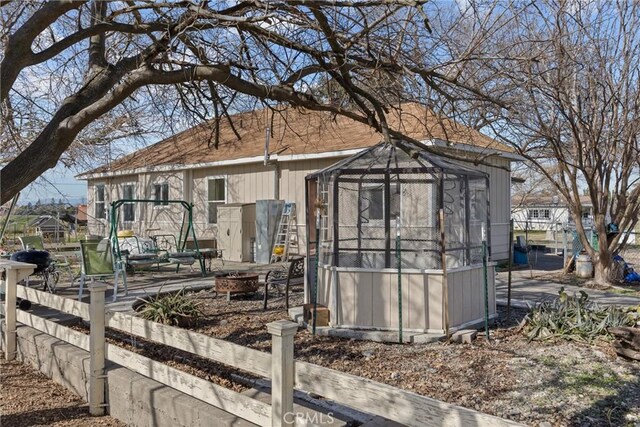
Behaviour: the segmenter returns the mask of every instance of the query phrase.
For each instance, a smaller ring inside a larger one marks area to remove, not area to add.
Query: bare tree
[[[521,154],[543,174],[566,201],[584,247],[595,262],[595,279],[602,284],[608,282],[612,257],[624,242],[625,231],[633,228],[638,221],[640,210],[640,86],[640,4],[636,2],[612,2],[549,1],[539,2],[520,15],[513,31],[503,38],[502,46],[514,55],[532,54],[533,60],[514,62],[508,68],[496,61],[487,72],[494,73],[495,86],[500,88],[501,98],[511,107],[498,113],[488,114],[488,124],[494,133],[517,148]],[[593,206],[594,222],[598,237],[596,245],[588,239],[581,221],[580,195],[586,190]],[[618,234],[608,233],[608,224],[615,224],[622,232]]]
[[[511,190],[511,208],[512,212],[521,211],[525,210],[529,204],[542,198],[555,196],[557,193],[546,176],[538,172],[537,169],[526,162],[521,162],[512,167],[511,176],[512,181]]]
[[[517,14],[501,9],[470,17],[452,1],[443,12],[437,4],[408,0],[352,1],[298,0],[219,2],[194,1],[166,2],[135,0],[115,2],[71,0],[23,2],[2,1],[1,16],[0,97],[3,121],[1,131],[2,160],[0,200],[2,204],[61,159],[71,162],[78,158],[71,144],[77,149],[148,132],[137,114],[156,115],[167,123],[231,120],[230,114],[262,103],[268,106],[280,104],[343,115],[372,126],[388,139],[401,135],[386,126],[390,106],[405,100],[419,101],[435,109],[434,102],[461,98],[494,102],[490,95],[469,83],[462,65],[480,60],[482,43]],[[315,95],[319,81],[335,83],[349,102],[337,102],[329,96]],[[463,47],[449,42],[464,20],[466,43]],[[393,81],[404,90],[391,90],[373,82]],[[218,144],[214,125],[213,145]]]

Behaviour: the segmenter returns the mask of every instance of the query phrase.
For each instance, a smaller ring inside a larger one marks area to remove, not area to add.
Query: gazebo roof
[[[441,173],[459,175],[479,178],[488,176],[484,172],[464,165],[437,154],[428,151],[413,142],[403,140],[392,143],[382,142],[334,164],[326,168],[309,175],[308,178],[312,178],[325,175],[359,174],[404,173],[424,173],[437,174]]]

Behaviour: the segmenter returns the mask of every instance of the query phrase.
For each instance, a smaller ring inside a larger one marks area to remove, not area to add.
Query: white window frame
[[[154,209],[159,208],[165,208],[169,206],[168,200],[170,200],[170,187],[168,181],[153,183],[152,185],[153,197],[154,201],[153,205]],[[160,198],[157,198],[156,186],[160,188]],[[166,200],[163,196],[164,191],[163,191],[166,186]]]
[[[136,203],[132,202],[126,202],[122,204],[123,208],[123,212],[122,221],[125,222],[135,222],[137,216],[136,207]],[[125,187],[132,187],[132,195],[131,199],[136,199],[136,183],[127,183],[122,185],[122,199],[128,199],[125,196]],[[133,219],[126,219],[126,206],[132,206],[132,211]]]
[[[384,194],[385,188],[385,184],[373,183],[363,183],[361,192],[367,189],[382,189],[382,198],[384,203],[385,198]],[[400,198],[399,205],[399,213],[401,222],[402,224],[403,200],[403,188],[402,184],[395,183],[391,183],[391,191],[395,191],[394,186],[396,185],[400,185],[400,190],[399,194]],[[361,226],[374,226],[379,227],[384,226],[384,206],[383,209],[383,217],[380,219],[368,219],[368,222],[363,222]],[[390,223],[392,224],[392,228],[394,228],[397,220],[397,216],[392,215],[390,219]],[[362,197],[361,193],[358,197]]]
[[[329,214],[328,209],[329,205],[329,183],[323,181],[318,185],[319,189],[320,200],[322,200],[324,207],[324,212],[321,212],[320,231],[320,238],[323,243],[329,240]]]
[[[207,188],[206,186],[207,194],[207,223],[210,225],[217,225],[217,216],[212,223],[210,212],[212,204],[221,205],[226,204],[228,199],[228,179],[226,175],[220,175],[218,176],[211,176],[207,177]],[[219,201],[215,201],[209,200],[209,185],[210,181],[215,180],[220,180],[221,178],[224,182],[224,199]]]
[[[551,209],[549,208],[537,208],[533,209],[529,209],[528,212],[527,218],[530,220],[551,220],[552,215],[551,214]]]
[[[104,183],[94,184],[94,214],[96,219],[103,220],[107,220],[107,190],[106,192],[107,187]],[[101,187],[103,191],[103,197],[102,201],[98,200],[98,188]],[[97,204],[102,204],[103,216],[98,215],[98,211]]]

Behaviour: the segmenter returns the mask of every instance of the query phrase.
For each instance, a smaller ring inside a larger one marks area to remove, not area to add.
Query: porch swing
[[[133,203],[152,203],[157,204],[159,200],[151,199],[119,199],[111,203],[110,228],[109,240],[112,244],[114,255],[119,262],[123,262],[123,255],[127,263],[133,267],[145,267],[163,264],[176,264],[176,274],[181,264],[193,264],[196,260],[199,264],[202,276],[205,277],[205,266],[193,224],[193,204],[182,200],[162,200],[164,205],[175,204],[182,206],[184,213],[178,236],[166,234],[151,236],[153,245],[146,244],[140,245],[138,239],[134,236],[139,254],[133,254],[121,249],[118,232],[120,209],[123,205]],[[190,236],[193,241],[194,250],[187,250],[187,242]],[[185,216],[187,220],[185,225]]]

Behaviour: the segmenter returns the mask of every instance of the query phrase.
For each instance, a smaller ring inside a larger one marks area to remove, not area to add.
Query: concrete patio
[[[207,271],[206,276],[202,276],[196,263],[192,271],[188,266],[181,266],[177,273],[175,267],[167,265],[145,270],[138,270],[134,273],[127,273],[128,294],[124,296],[124,288],[121,279],[118,284],[118,293],[116,301],[112,301],[113,293],[113,276],[105,276],[104,281],[108,287],[106,293],[106,307],[112,311],[127,312],[132,310],[132,305],[139,299],[161,292],[171,292],[186,288],[192,290],[197,290],[213,288],[215,276],[227,273],[252,272],[264,275],[270,270],[277,269],[279,264],[262,264],[227,261],[213,260],[211,266],[211,271]],[[62,273],[61,279],[56,288],[56,294],[65,297],[74,299],[78,298],[79,282],[77,278],[72,285],[67,275]],[[91,282],[87,281],[83,293],[83,302],[89,302],[89,294],[87,285]],[[42,289],[37,276],[31,279],[31,285],[37,289]]]

